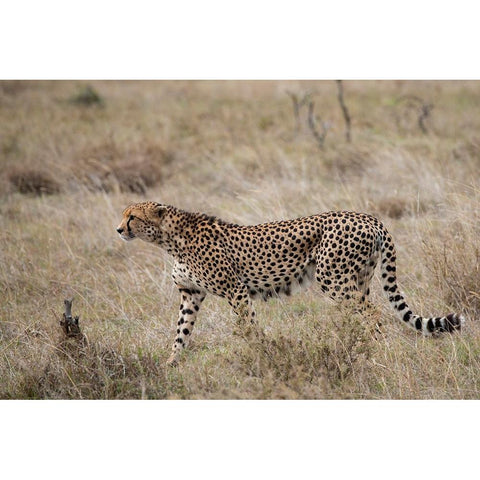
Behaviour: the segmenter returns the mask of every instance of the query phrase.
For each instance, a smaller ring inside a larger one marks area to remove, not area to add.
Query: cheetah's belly
[[[261,275],[252,278],[248,275],[243,276],[242,280],[247,286],[249,290],[249,294],[252,299],[261,298],[266,301],[270,297],[281,296],[285,295],[288,296],[297,292],[310,286],[314,278],[316,268],[316,264],[315,260],[309,260],[298,267],[287,271],[280,270],[280,271]]]

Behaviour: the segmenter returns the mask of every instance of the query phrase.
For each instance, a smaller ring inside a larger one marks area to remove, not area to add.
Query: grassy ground
[[[346,142],[335,82],[178,82],[90,82],[89,89],[83,82],[0,82],[0,212],[3,227],[0,232],[0,398],[436,398],[480,398],[479,258],[480,82],[344,82],[345,101],[352,117],[352,142]],[[256,304],[258,319],[268,335],[262,344],[248,341],[234,329],[234,317],[225,301],[209,296],[204,303],[190,346],[178,369],[164,367],[174,336],[178,299],[170,278],[171,260],[159,249],[140,242],[125,244],[114,231],[125,205],[148,198],[190,210],[203,211],[237,223],[254,223],[311,214],[333,209],[350,209],[377,214],[393,234],[397,246],[399,281],[414,312],[430,316],[462,311],[468,321],[462,334],[427,340],[398,323],[375,281],[373,296],[383,320],[384,332],[379,339],[371,335],[372,319],[342,310],[322,297],[317,288],[285,300]],[[307,105],[302,106],[297,124],[288,90],[300,97],[311,91],[319,132],[323,121],[330,125],[322,149],[307,126]],[[65,340],[58,324],[65,299],[70,297],[88,343]],[[422,109],[430,112],[419,125]]]

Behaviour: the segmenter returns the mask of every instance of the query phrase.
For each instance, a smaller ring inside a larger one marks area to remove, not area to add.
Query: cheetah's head
[[[160,233],[160,228],[161,220],[166,210],[165,206],[155,202],[143,202],[128,206],[123,212],[123,218],[117,229],[117,231],[123,240],[128,241],[138,238],[148,242],[154,242],[158,237]]]

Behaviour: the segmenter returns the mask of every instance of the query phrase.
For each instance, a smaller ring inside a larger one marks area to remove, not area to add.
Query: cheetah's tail
[[[396,277],[396,257],[394,245],[391,235],[386,230],[380,243],[381,251],[381,273],[383,289],[389,300],[397,315],[404,323],[428,336],[438,332],[451,332],[461,329],[465,321],[464,317],[460,314],[453,313],[440,317],[434,317],[426,318],[413,314],[407,304],[403,295],[398,288]]]

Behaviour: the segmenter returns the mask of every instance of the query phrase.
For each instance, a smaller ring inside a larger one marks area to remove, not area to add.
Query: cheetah
[[[255,311],[251,300],[292,294],[309,286],[315,279],[324,294],[337,301],[351,300],[363,308],[369,305],[370,284],[376,265],[380,260],[382,286],[392,307],[402,322],[425,335],[429,335],[460,330],[464,322],[463,316],[453,313],[440,317],[425,318],[413,313],[398,287],[396,277],[396,254],[392,237],[380,221],[372,215],[347,211],[333,211],[295,219],[248,226],[233,224],[202,213],[191,213],[169,205],[149,201],[130,205],[123,212],[123,219],[116,230],[122,239],[128,241],[137,238],[160,246],[174,258],[172,277],[181,297],[176,336],[167,365],[177,365],[182,351],[188,344],[201,305],[207,293],[227,299],[240,321],[255,323]]]

